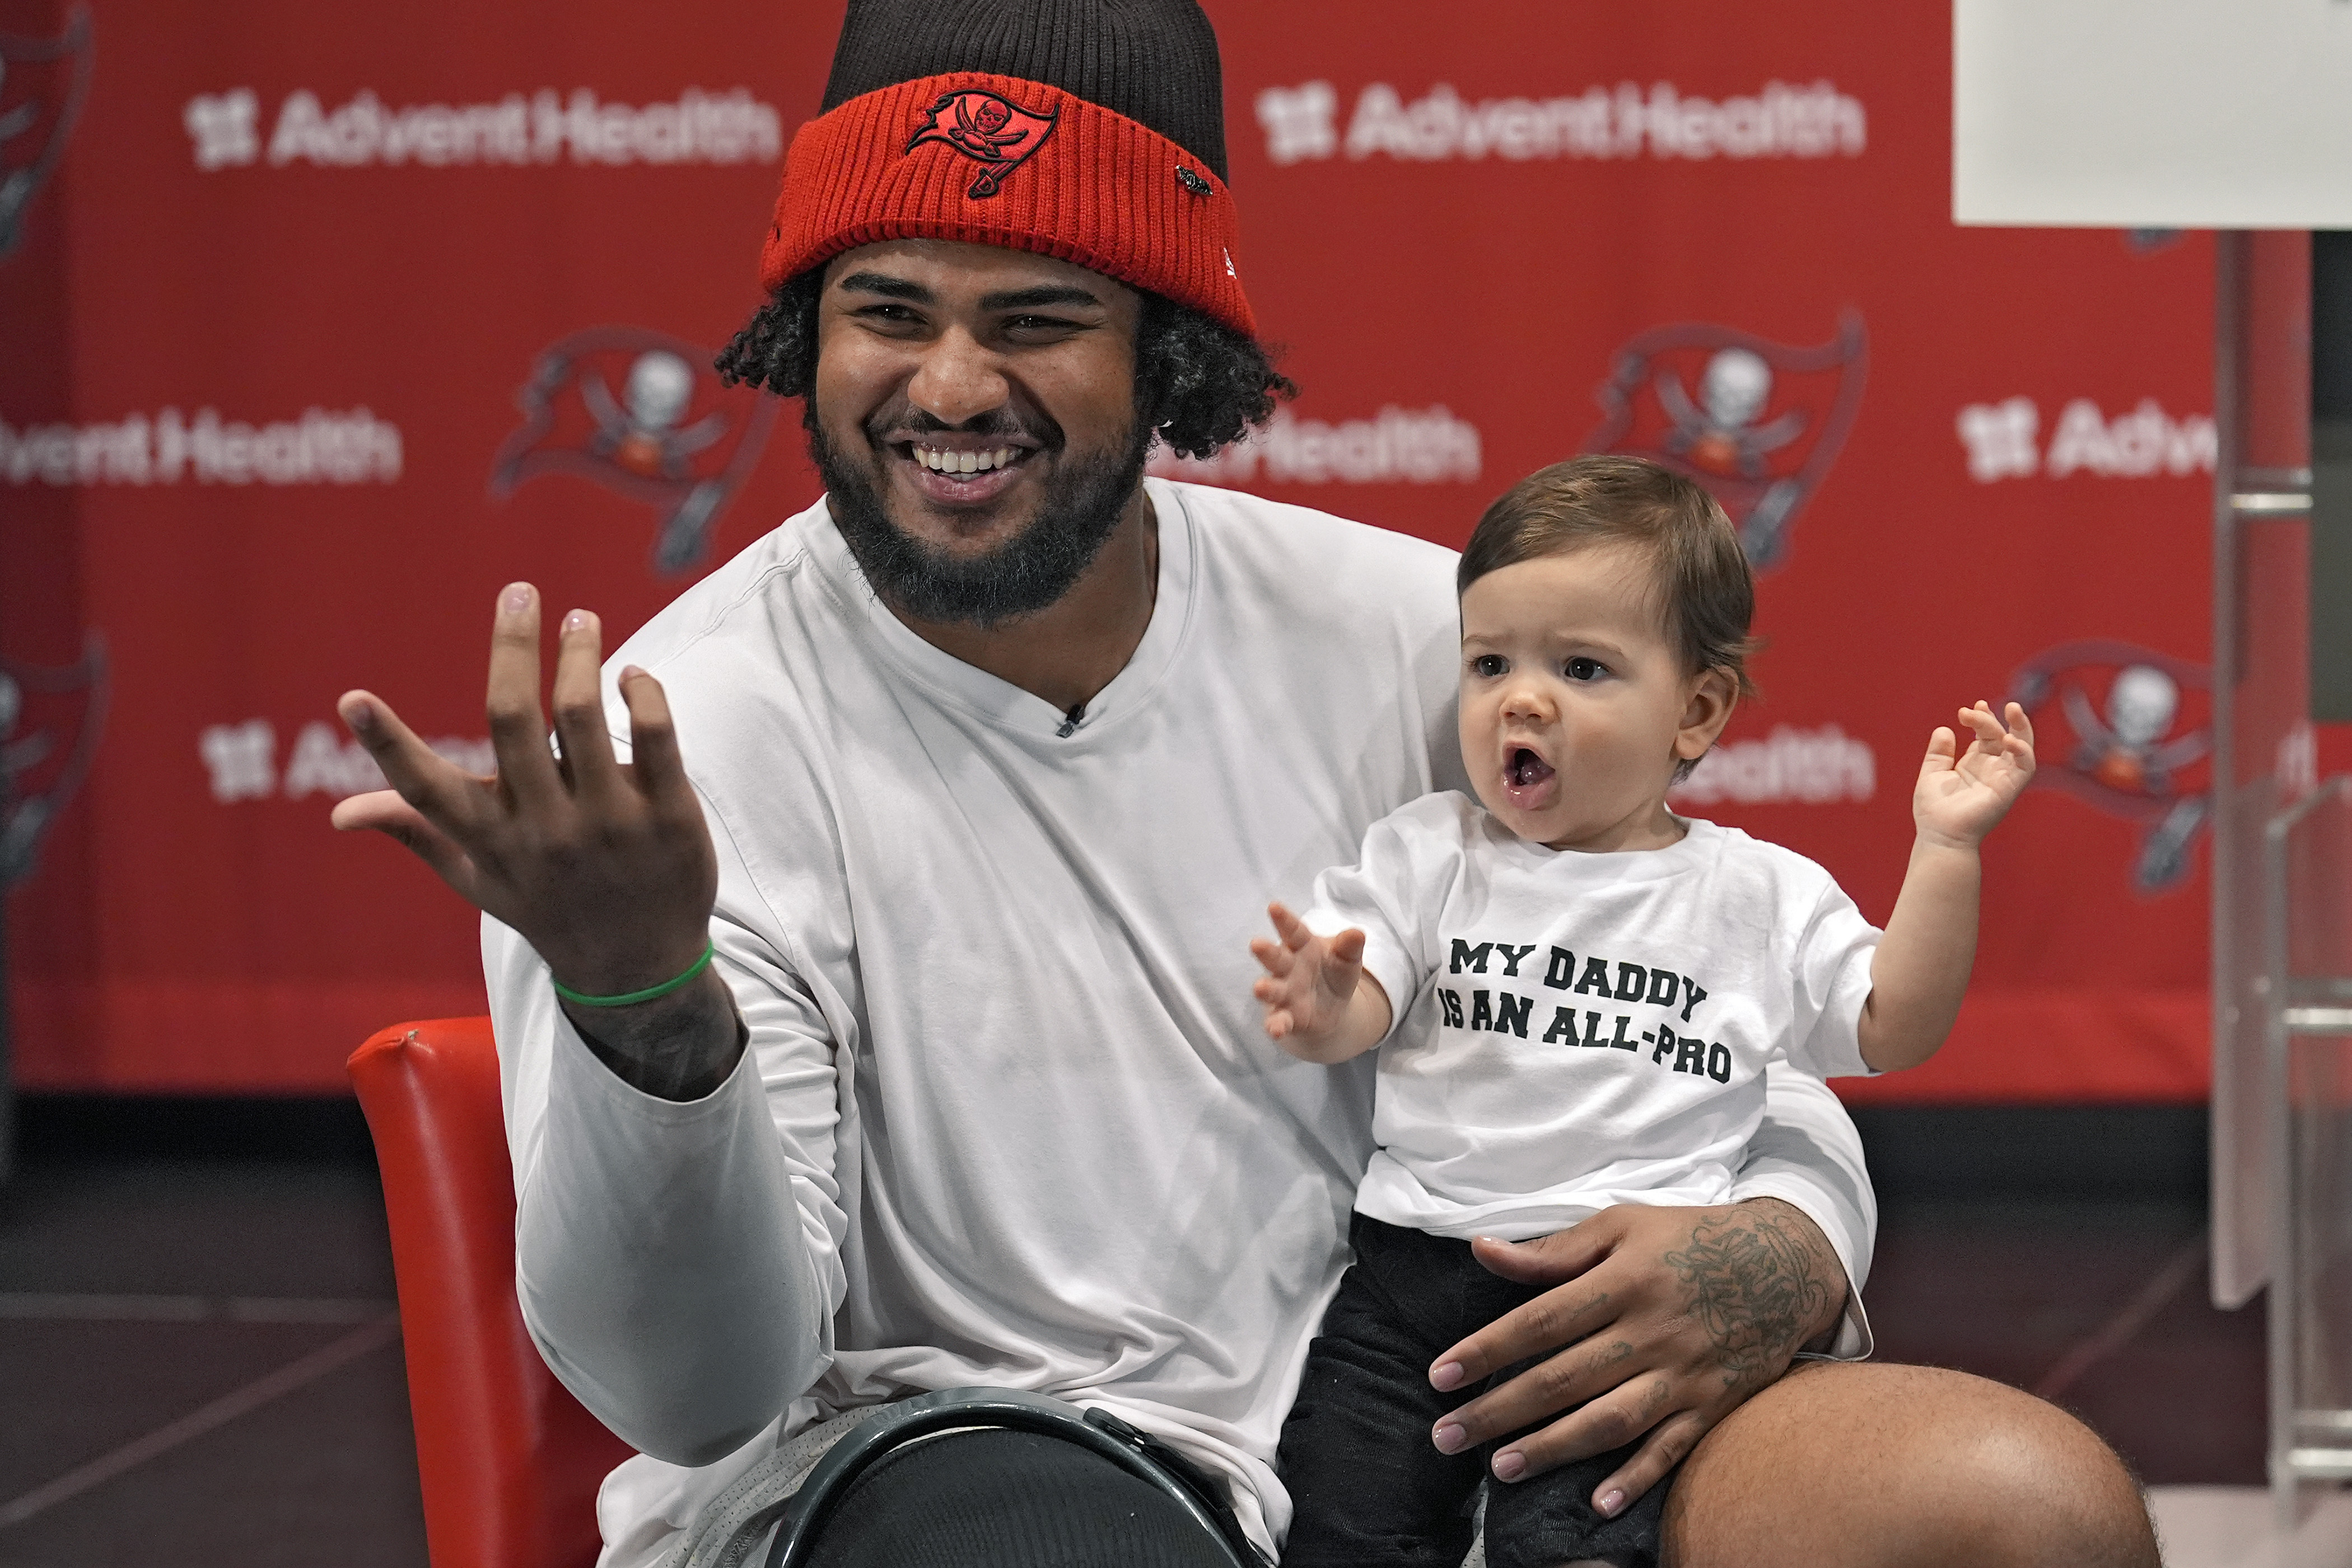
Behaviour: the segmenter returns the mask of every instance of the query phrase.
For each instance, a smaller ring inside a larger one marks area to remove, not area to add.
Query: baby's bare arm
[[[1340,1063],[1377,1046],[1391,1026],[1392,1010],[1382,985],[1363,968],[1364,932],[1351,928],[1328,939],[1317,935],[1277,902],[1268,908],[1279,940],[1255,939],[1251,949],[1267,972],[1255,983],[1254,993],[1265,1006],[1265,1029],[1288,1053],[1310,1062]]]
[[[1917,836],[1900,895],[1872,963],[1872,985],[1859,1027],[1861,1053],[1873,1068],[1883,1071],[1917,1066],[1934,1054],[1949,1033],[1964,996],[1977,941],[1981,871],[1979,846],[2021,791],[2034,769],[2032,726],[2021,706],[2010,703],[2003,721],[1981,702],[1958,715],[1972,731],[1971,744],[1960,754],[1953,730],[1938,728],[1932,738],[1914,797]]]
[[[1915,844],[1901,892],[1871,965],[1872,990],[1859,1025],[1864,1059],[1875,1070],[1895,1070],[1918,1065],[1932,1056],[1948,1035],[1964,996],[1977,939],[1981,868],[1976,847],[1932,843],[1923,837]]]

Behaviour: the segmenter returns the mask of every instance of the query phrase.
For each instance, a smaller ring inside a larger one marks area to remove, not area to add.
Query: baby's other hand
[[[1959,721],[1972,731],[1970,744],[1961,752],[1953,728],[1938,728],[1931,738],[1915,794],[1915,821],[1921,838],[1972,849],[1999,822],[2030,780],[2035,769],[2032,728],[2021,705],[2007,703],[2004,721],[1982,701],[1958,710]]]
[[[1351,1000],[1361,979],[1365,932],[1350,927],[1328,939],[1316,934],[1278,901],[1268,908],[1279,941],[1254,938],[1251,949],[1267,973],[1255,983],[1254,993],[1265,1006],[1265,1026],[1268,1036],[1293,1049],[1333,1037],[1346,1020]]]

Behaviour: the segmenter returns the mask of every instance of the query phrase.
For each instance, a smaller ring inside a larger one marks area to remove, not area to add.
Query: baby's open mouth
[[[1531,750],[1522,747],[1514,750],[1507,764],[1506,773],[1507,782],[1514,788],[1523,788],[1540,784],[1552,776],[1554,770]]]

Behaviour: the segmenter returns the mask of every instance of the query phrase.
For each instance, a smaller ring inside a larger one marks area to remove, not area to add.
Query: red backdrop
[[[708,356],[747,315],[783,143],[817,104],[839,4],[642,7],[603,0],[336,12],[299,5],[0,0],[0,244],[1,665],[17,1070],[30,1089],[336,1089],[351,1044],[390,1019],[480,1008],[473,918],[391,845],[331,834],[328,805],[372,780],[331,720],[336,693],[367,683],[457,754],[478,749],[484,638],[494,589],[519,576],[625,630],[816,492],[788,410],[770,426],[708,373]],[[1526,470],[1591,446],[1660,454],[1706,477],[1741,520],[1761,575],[1762,687],[1689,793],[1690,805],[1821,858],[1883,920],[1907,852],[1908,783],[1928,731],[1964,700],[2022,696],[2043,725],[2044,778],[1992,842],[1978,980],[1957,1037],[1933,1066],[1859,1089],[1869,1100],[2197,1099],[2207,1085],[2205,762],[2213,244],[2201,235],[1958,230],[1948,222],[1949,23],[1941,8],[1816,0],[1781,8],[1210,0],[1223,40],[1243,280],[1304,395],[1278,428],[1201,476],[1457,544],[1486,500]]]

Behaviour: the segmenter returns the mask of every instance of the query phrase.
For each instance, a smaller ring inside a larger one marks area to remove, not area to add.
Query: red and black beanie
[[[768,289],[856,246],[899,237],[974,242],[1057,257],[1188,306],[1249,336],[1256,330],[1235,266],[1236,219],[1226,177],[1220,62],[1213,28],[1193,0],[850,0],[820,114],[794,135],[761,271]]]

